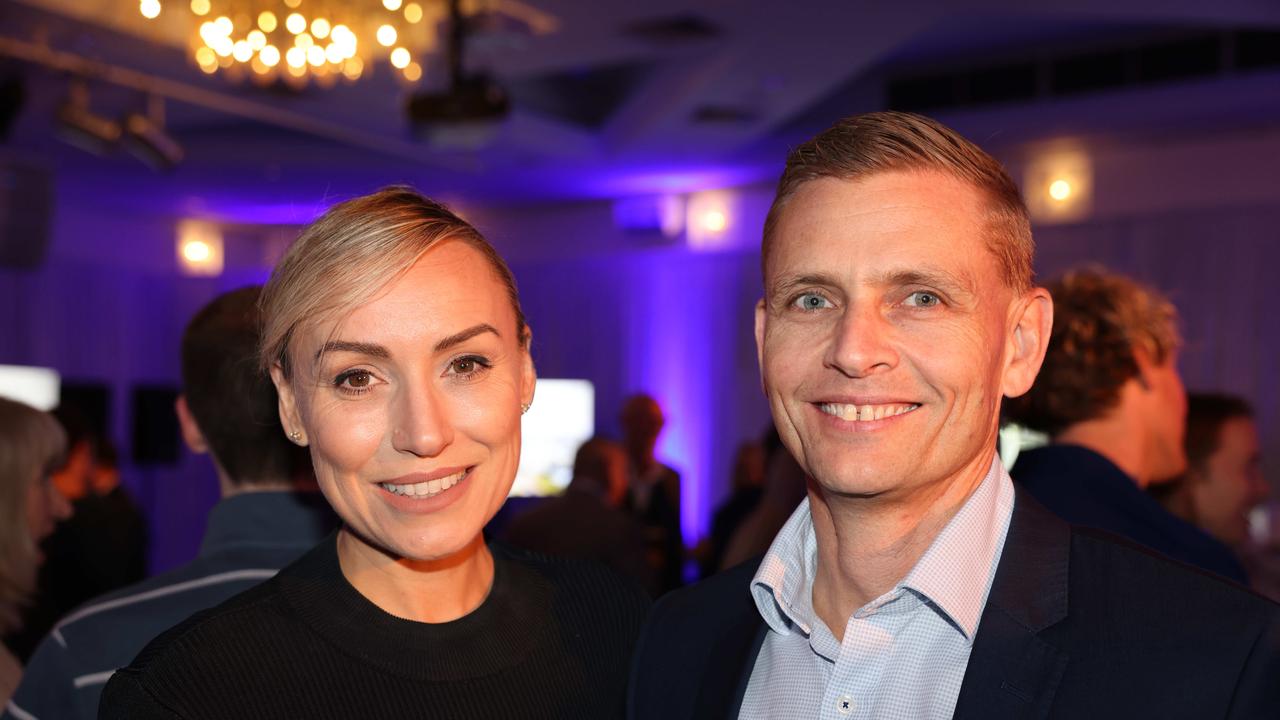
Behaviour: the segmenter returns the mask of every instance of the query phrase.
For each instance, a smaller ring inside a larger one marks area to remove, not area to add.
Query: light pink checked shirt
[[[776,537],[752,581],[751,591],[758,609],[769,628],[748,685],[739,717],[745,720],[816,718],[836,720],[946,720],[952,717],[976,631],[1004,545],[1014,503],[1014,491],[1010,478],[997,457],[983,481],[932,543],[909,573],[891,590],[856,611],[848,620],[841,644],[813,611],[812,594],[817,548],[808,499],[804,500]]]

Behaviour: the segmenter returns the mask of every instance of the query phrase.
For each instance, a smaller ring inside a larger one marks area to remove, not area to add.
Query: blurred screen
[[[517,497],[532,497],[560,494],[571,479],[574,456],[579,446],[594,435],[594,387],[590,381],[584,380],[538,378],[534,403],[522,418],[522,450],[519,468],[510,495]]]
[[[59,394],[60,380],[57,372],[47,368],[6,365],[0,365],[0,396],[27,404],[40,410],[50,411],[59,405]]]

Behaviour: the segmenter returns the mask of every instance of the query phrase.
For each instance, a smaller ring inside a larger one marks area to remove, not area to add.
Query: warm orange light
[[[270,11],[263,11],[258,17],[258,26],[263,32],[268,33],[274,32],[278,26],[278,20],[274,13]]]
[[[411,61],[411,57],[409,51],[405,48],[401,47],[397,47],[390,53],[390,61],[392,65],[398,69],[405,69]]]
[[[198,16],[206,16],[211,10],[210,0],[191,0],[190,7],[193,13]]]
[[[379,43],[385,47],[390,47],[395,44],[398,36],[396,29],[392,26],[388,24],[384,24],[377,29],[376,34],[376,38]]]
[[[154,19],[161,13],[161,5],[159,0],[141,0],[139,7],[140,12],[146,19]]]
[[[1067,180],[1061,179],[1053,181],[1049,186],[1048,193],[1053,200],[1061,202],[1069,199],[1073,191],[1071,184]]]
[[[421,21],[423,17],[423,9],[417,2],[410,2],[404,6],[404,14],[406,21],[412,24],[415,24]]]

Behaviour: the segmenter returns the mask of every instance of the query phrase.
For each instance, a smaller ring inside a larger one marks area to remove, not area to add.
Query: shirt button
[[[852,713],[854,709],[854,701],[852,697],[848,695],[842,695],[837,699],[836,708],[839,713],[843,715],[847,715]]]

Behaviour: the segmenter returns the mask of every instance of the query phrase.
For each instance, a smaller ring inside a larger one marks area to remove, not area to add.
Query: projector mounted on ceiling
[[[416,133],[435,145],[457,148],[472,148],[483,144],[489,140],[510,111],[510,101],[507,93],[495,80],[484,74],[466,74],[463,63],[465,44],[470,29],[468,19],[462,16],[459,0],[449,0],[450,26],[446,52],[450,77],[449,89],[442,93],[419,93],[412,96],[407,103],[407,113]]]

